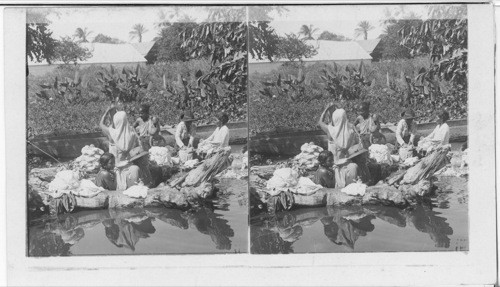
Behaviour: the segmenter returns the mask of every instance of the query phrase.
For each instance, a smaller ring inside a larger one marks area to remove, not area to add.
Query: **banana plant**
[[[41,91],[34,94],[39,98],[46,100],[63,100],[68,103],[72,102],[82,95],[82,79],[77,71],[73,79],[66,77],[60,81],[57,76],[52,84],[44,83],[39,85],[42,89]]]
[[[110,101],[127,103],[136,101],[140,101],[149,84],[142,78],[140,65],[136,66],[135,70],[131,70],[125,67],[119,72],[111,65],[109,70],[105,69],[97,73],[98,77],[97,80],[102,86],[102,91]]]
[[[259,93],[264,96],[269,98],[284,97],[293,102],[303,101],[307,101],[312,99],[306,95],[305,75],[302,70],[299,70],[298,74],[296,77],[293,75],[288,75],[282,78],[281,74],[278,74],[277,79],[273,81],[269,80],[261,83],[264,87]]]

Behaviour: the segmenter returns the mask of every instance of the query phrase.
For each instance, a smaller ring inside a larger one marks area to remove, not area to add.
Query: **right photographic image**
[[[248,79],[250,250],[252,254],[364,252],[469,251],[468,160],[468,22],[466,5],[316,5],[312,6],[249,6],[249,32]]]

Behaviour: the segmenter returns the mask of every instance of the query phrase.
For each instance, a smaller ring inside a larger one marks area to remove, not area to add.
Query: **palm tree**
[[[138,42],[141,43],[143,34],[147,32],[148,30],[141,24],[136,24],[132,27],[132,31],[129,32],[130,38],[133,39],[138,38]]]
[[[357,27],[355,30],[355,37],[362,35],[364,36],[364,40],[367,40],[368,35],[368,31],[369,31],[375,28],[367,21],[363,21],[359,22]]]
[[[92,32],[87,29],[87,27],[83,28],[77,28],[75,32],[74,37],[76,37],[80,39],[79,41],[82,42],[89,42],[87,38]]]
[[[304,25],[302,25],[298,34],[301,35],[301,34],[304,35],[303,41],[304,40],[312,40],[314,39],[313,34],[318,31],[318,28],[313,28],[313,25],[308,25],[310,26]]]

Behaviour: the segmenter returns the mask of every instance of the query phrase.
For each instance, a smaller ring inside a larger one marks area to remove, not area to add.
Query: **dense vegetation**
[[[249,86],[249,118],[251,134],[273,131],[288,130],[312,130],[317,129],[317,120],[322,110],[328,102],[333,102],[345,108],[351,120],[356,117],[355,106],[363,101],[369,101],[371,105],[371,111],[381,115],[385,121],[396,122],[400,119],[400,114],[408,105],[415,109],[420,122],[433,121],[437,112],[441,108],[446,108],[450,113],[452,119],[467,118],[467,90],[444,80],[435,81],[440,91],[435,90],[431,97],[428,89],[416,80],[422,68],[430,66],[430,61],[426,56],[412,59],[405,59],[365,64],[356,67],[321,64],[318,63],[310,66],[288,65],[281,66],[278,70],[268,73],[256,73],[250,75]]]
[[[213,102],[224,102],[219,98],[219,93],[223,96],[228,95],[227,89],[223,82],[213,84],[208,88],[199,88],[197,79],[200,74],[208,74],[211,66],[208,61],[203,59],[183,62],[173,62],[150,65],[141,68],[137,80],[135,69],[125,69],[129,74],[128,80],[123,73],[122,69],[115,68],[113,74],[110,67],[92,66],[85,68],[81,68],[70,65],[58,68],[52,73],[41,76],[30,75],[28,79],[28,136],[73,134],[99,131],[98,123],[105,109],[113,102],[115,97],[119,96],[129,114],[131,120],[137,117],[137,108],[142,103],[151,103],[151,113],[157,115],[162,123],[172,125],[177,123],[182,112],[181,106],[186,97],[188,101],[188,105],[196,115],[203,118],[200,123],[210,123],[215,121],[214,116],[221,110],[216,106],[210,106],[204,97],[212,97]],[[246,120],[246,105],[241,105],[230,114],[231,121]],[[64,87],[66,80],[70,83],[70,89]],[[111,85],[117,85],[116,89],[109,91]],[[102,73],[109,78],[103,81]],[[137,95],[131,93],[127,91],[137,91]],[[121,81],[116,77],[121,74]],[[139,78],[141,83],[136,83]],[[57,88],[54,87],[57,81]]]

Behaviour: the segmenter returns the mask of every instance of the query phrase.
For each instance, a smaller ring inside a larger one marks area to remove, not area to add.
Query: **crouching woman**
[[[332,152],[324,150],[319,154],[318,158],[319,166],[315,174],[313,182],[327,188],[335,188],[335,174],[332,169],[334,162],[334,157]]]

